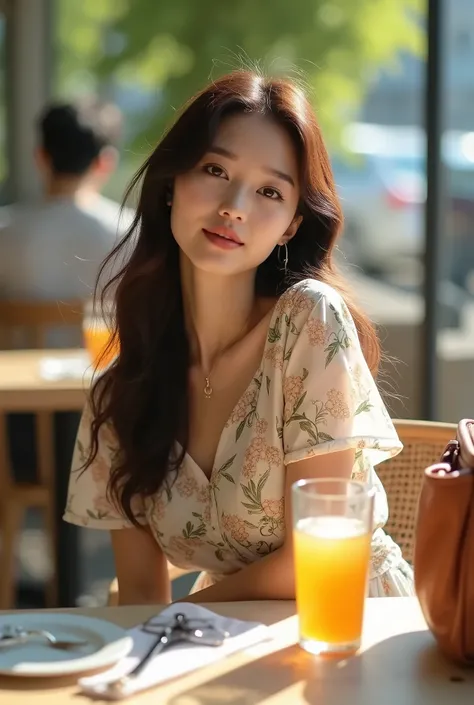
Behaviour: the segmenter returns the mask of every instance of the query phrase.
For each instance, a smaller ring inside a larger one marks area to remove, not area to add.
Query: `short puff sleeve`
[[[367,478],[374,465],[398,453],[403,448],[363,355],[354,322],[342,297],[332,287],[309,280],[298,293],[299,305],[297,314],[292,317],[286,345],[287,363],[283,379],[284,406],[283,437],[285,460],[287,464],[320,454],[352,449],[356,451],[353,477]]]
[[[89,405],[87,405],[82,416],[79,427],[73,455],[66,508],[63,519],[70,523],[96,529],[112,530],[132,527],[133,525],[109,496],[107,489],[112,467],[118,452],[118,440],[110,424],[105,424],[99,429],[98,452],[91,465],[84,469],[85,464],[88,457],[91,441],[91,431],[92,413]],[[146,524],[144,503],[138,498],[133,504],[134,515],[139,523]]]

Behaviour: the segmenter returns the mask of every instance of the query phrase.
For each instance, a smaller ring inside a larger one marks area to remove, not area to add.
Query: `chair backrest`
[[[456,424],[407,420],[394,420],[394,424],[404,448],[399,455],[377,466],[376,470],[387,494],[389,506],[389,519],[385,527],[386,531],[400,547],[406,560],[412,563],[414,548],[416,513],[424,469],[428,466],[438,462],[447,443],[456,437]]]
[[[16,334],[21,333],[25,344],[21,346],[36,349],[46,348],[47,333],[52,329],[67,327],[81,329],[83,302],[78,300],[56,302],[30,301],[6,301],[0,301],[0,344],[3,349],[9,349],[15,347]]]
[[[33,412],[35,416],[34,436],[33,440],[36,444],[36,483],[48,489],[52,492],[54,484],[55,472],[54,433],[54,414],[44,411]],[[0,409],[0,491],[6,493],[15,483],[10,454],[10,442],[7,427],[7,413]]]

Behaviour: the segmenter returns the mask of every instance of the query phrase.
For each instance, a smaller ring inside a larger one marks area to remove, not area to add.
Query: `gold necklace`
[[[204,375],[204,379],[205,383],[203,391],[206,398],[206,399],[210,399],[213,394],[213,388],[211,384],[211,375],[213,374],[216,362],[214,362],[214,363],[211,367],[207,375]]]
[[[210,377],[206,375],[205,379],[204,394],[207,399],[210,399],[213,393],[213,390],[210,381]]]
[[[213,389],[211,383],[210,377],[213,372],[215,363],[214,363],[211,368],[208,374],[204,376],[205,383],[203,391],[206,399],[210,399],[213,394]],[[223,353],[227,351],[236,341],[234,341],[224,348]],[[240,337],[235,340],[239,340],[241,336]]]

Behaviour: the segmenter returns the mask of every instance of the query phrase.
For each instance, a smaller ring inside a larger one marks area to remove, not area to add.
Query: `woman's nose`
[[[248,206],[246,203],[246,198],[244,193],[241,192],[237,193],[235,192],[231,194],[229,193],[226,198],[221,204],[219,208],[219,215],[223,218],[236,221],[245,222],[247,216]]]

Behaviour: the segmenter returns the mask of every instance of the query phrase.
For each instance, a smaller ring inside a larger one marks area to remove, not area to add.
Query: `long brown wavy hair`
[[[258,268],[256,279],[256,296],[278,296],[295,281],[311,276],[330,285],[343,295],[355,321],[364,355],[373,374],[377,371],[380,355],[378,338],[369,320],[352,302],[333,262],[333,250],[341,230],[343,218],[333,179],[330,162],[316,118],[308,100],[299,86],[285,79],[269,79],[251,71],[236,71],[216,80],[185,105],[175,122],[132,180],[125,199],[141,184],[136,216],[128,233],[103,264],[99,278],[117,258],[122,258],[121,271],[104,287],[103,298],[113,292],[116,312],[113,344],[119,342],[120,356],[92,386],[91,401],[92,410],[91,447],[85,469],[94,461],[98,451],[100,428],[111,423],[120,447],[111,470],[109,494],[133,523],[132,499],[155,494],[169,477],[177,474],[187,448],[189,401],[188,389],[189,343],[185,327],[179,265],[179,248],[171,232],[169,199],[175,177],[192,169],[207,152],[222,120],[234,114],[255,113],[269,116],[283,127],[292,139],[299,160],[301,193],[299,211],[303,219],[296,235],[288,243],[288,277],[278,264],[276,248]],[[182,451],[175,450],[178,437]]]

